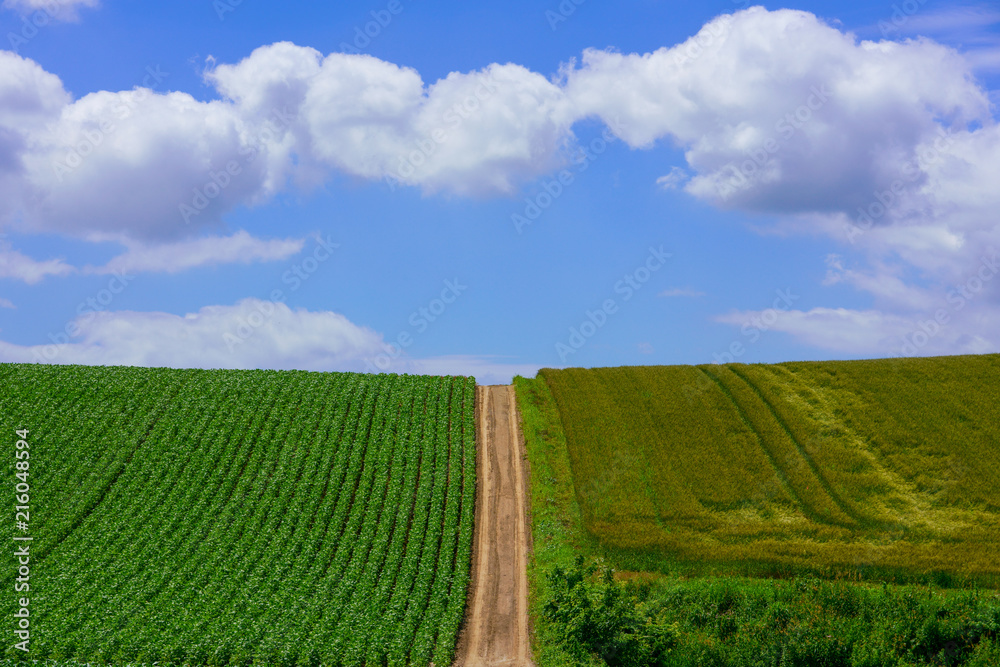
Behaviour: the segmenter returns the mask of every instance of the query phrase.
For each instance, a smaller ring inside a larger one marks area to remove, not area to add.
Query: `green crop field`
[[[540,665],[594,664],[735,665],[1000,665],[1000,388],[1000,354],[923,359],[544,370],[534,379],[514,378],[529,458],[534,549],[529,575]],[[573,562],[578,557],[615,571],[615,584],[592,578]],[[638,582],[641,593],[613,589],[623,581]]]
[[[20,574],[14,557],[3,567],[1,608],[12,629],[27,597],[31,655],[13,647],[18,638],[5,629],[4,662],[24,659],[71,662],[230,664],[449,664],[464,611],[469,574],[475,480],[474,385],[473,378],[264,371],[220,371],[0,364],[0,433],[6,440],[8,497],[29,507],[17,526],[12,504],[0,535],[12,550],[30,544],[24,592],[14,592]]]

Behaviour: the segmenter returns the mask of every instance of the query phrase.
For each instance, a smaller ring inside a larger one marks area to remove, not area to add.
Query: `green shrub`
[[[584,565],[583,557],[578,557],[574,566],[568,569],[557,567],[548,575],[551,596],[544,608],[545,617],[557,625],[559,635],[568,651],[583,665],[592,657],[596,657],[612,667],[666,666],[679,634],[676,624],[666,624],[662,617],[653,616],[643,602],[648,596],[648,588],[615,582],[611,568],[599,568],[595,565]]]

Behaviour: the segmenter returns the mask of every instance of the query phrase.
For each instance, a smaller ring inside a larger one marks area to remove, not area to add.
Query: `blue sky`
[[[87,0],[5,0],[0,11],[0,281],[0,361],[214,367],[258,367],[474,374],[481,382],[504,382],[542,367],[741,362],[992,352],[1000,351],[1000,295],[997,262],[1000,164],[1000,9],[995,4],[810,2],[768,6],[655,2],[519,2],[486,6],[398,1],[319,7],[311,3],[199,2],[177,5]]]

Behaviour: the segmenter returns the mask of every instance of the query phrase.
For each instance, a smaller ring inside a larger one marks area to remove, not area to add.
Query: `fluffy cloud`
[[[716,18],[685,43],[643,55],[587,50],[580,64],[564,67],[565,91],[580,114],[620,120],[620,137],[637,149],[668,141],[682,148],[692,177],[683,188],[691,195],[721,207],[775,216],[775,227],[792,232],[823,232],[843,248],[844,257],[832,263],[826,282],[848,284],[872,298],[870,310],[824,308],[786,313],[777,328],[812,346],[850,354],[950,353],[1000,349],[993,330],[1000,316],[1000,281],[978,280],[979,271],[991,276],[993,247],[1000,247],[1000,231],[994,211],[1000,210],[1000,190],[990,184],[1000,181],[1000,128],[991,114],[990,96],[973,77],[980,61],[922,37],[900,41],[860,41],[806,12],[755,8]],[[927,17],[910,25],[980,24],[996,21],[995,12]],[[658,182],[668,187],[681,181],[677,167]],[[754,312],[724,316],[720,321],[738,325]],[[937,313],[949,321],[936,325]]]
[[[78,364],[222,368],[265,368],[319,370],[362,370],[364,358],[373,356],[382,350],[382,336],[367,328],[356,326],[339,313],[293,310],[284,304],[254,299],[245,299],[232,306],[209,306],[182,316],[159,312],[113,311],[89,311],[76,318],[68,329],[77,335],[63,344],[20,346],[0,342],[0,357],[7,361]]]
[[[245,299],[232,306],[209,306],[183,316],[159,312],[113,311],[86,311],[67,328],[76,335],[58,344],[23,346],[0,341],[0,361],[10,362],[191,368],[260,368],[326,371],[370,371],[375,358],[387,349],[383,336],[366,327],[356,325],[339,313],[289,308],[286,304],[256,299]],[[534,375],[539,366],[505,363],[492,357],[452,356],[416,359],[401,355],[382,371],[400,373],[473,375],[482,383],[509,383],[513,374]]]
[[[1000,341],[994,333],[1000,329],[1000,231],[994,211],[1000,210],[1000,193],[991,183],[1000,182],[1000,127],[994,124],[969,132],[954,133],[939,143],[940,150],[926,149],[923,168],[926,178],[918,195],[894,194],[893,188],[873,192],[871,201],[852,215],[834,214],[815,218],[816,225],[847,246],[848,252],[830,257],[825,284],[847,284],[870,297],[881,318],[862,318],[852,311],[832,321],[825,311],[801,313],[797,319],[788,319],[788,332],[807,343],[827,342],[826,349],[880,355],[985,352],[1000,351]],[[843,332],[843,328],[866,327],[868,340]],[[811,333],[810,328],[830,330],[830,338]],[[872,336],[882,342],[874,346]]]
[[[754,8],[715,18],[684,43],[641,55],[587,49],[580,64],[568,62],[553,81],[516,64],[499,64],[425,83],[417,71],[366,55],[330,54],[285,42],[259,47],[239,63],[218,65],[204,75],[223,98],[201,103],[185,93],[157,93],[147,88],[118,92],[98,92],[70,102],[56,78],[10,53],[0,60],[0,72],[15,81],[22,98],[36,87],[32,130],[0,114],[0,164],[19,165],[28,197],[20,199],[27,225],[36,229],[103,238],[169,240],[192,235],[196,229],[218,224],[223,214],[237,206],[262,202],[287,186],[290,178],[306,186],[320,182],[333,172],[463,195],[502,195],[562,164],[573,145],[575,121],[598,116],[632,147],[649,147],[664,139],[683,147],[693,177],[684,186],[689,193],[722,206],[777,213],[823,212],[850,215],[898,179],[913,206],[923,205],[928,172],[917,158],[944,128],[964,138],[967,122],[990,123],[988,95],[976,84],[969,64],[958,52],[929,40],[862,42],[803,11]],[[686,172],[674,167],[661,185],[678,185]]]
[[[302,104],[311,87],[311,81],[320,73],[323,54],[313,48],[301,47],[286,41],[255,49],[252,54],[237,64],[221,64],[206,72],[205,78],[226,98],[234,102],[249,115],[265,116],[272,110],[286,107],[297,108]],[[381,62],[374,58],[367,59],[374,62]]]
[[[10,52],[0,50],[0,221],[13,215],[25,204],[25,188],[30,185],[25,175],[22,159],[26,154],[30,155],[29,145],[33,137],[45,131],[46,124],[54,121],[60,112],[71,100],[58,77],[47,72],[35,62]]]
[[[416,71],[368,56],[337,53],[324,57],[314,49],[281,43],[259,48],[237,65],[219,65],[206,77],[246,114],[259,115],[277,107],[295,109],[295,151],[315,164],[367,179],[390,179],[395,183],[425,187],[429,191],[448,191],[463,195],[485,195],[511,192],[515,186],[559,165],[559,150],[568,139],[574,117],[563,92],[543,76],[516,65],[491,65],[478,72],[452,74],[428,86]]]
[[[907,161],[914,160],[921,145],[934,140],[942,118],[955,125],[989,118],[988,95],[974,83],[968,63],[955,51],[932,41],[864,42],[827,25],[810,13],[792,10],[769,11],[756,7],[731,15],[723,15],[706,24],[698,34],[681,44],[642,55],[586,50],[580,66],[565,67],[566,91],[580,115],[596,115],[608,124],[620,117],[621,137],[633,147],[651,147],[657,140],[668,139],[685,149],[686,162],[697,172],[685,188],[689,193],[719,205],[763,212],[852,211],[870,200],[872,191],[889,187]],[[907,189],[918,190],[923,179],[908,179]]]
[[[622,138],[634,147],[647,147],[666,139],[684,148],[688,166],[696,173],[684,187],[688,193],[717,205],[750,212],[778,214],[787,229],[825,232],[871,263],[866,290],[916,267],[942,283],[960,278],[984,247],[1000,244],[1000,231],[993,211],[1000,209],[1000,190],[988,184],[1000,181],[1000,128],[992,118],[988,93],[976,83],[970,62],[957,51],[927,39],[871,42],[859,40],[826,24],[810,13],[792,10],[769,11],[756,7],[712,20],[687,42],[641,55],[587,50],[581,65],[564,68],[566,93],[581,114],[595,115],[607,122],[620,117]],[[660,181],[667,186],[678,181],[676,167]],[[912,302],[884,299],[886,307],[913,306]]]
[[[979,6],[953,6],[931,11],[926,11],[910,16],[894,14],[891,21],[880,23],[879,27],[884,35],[895,37],[902,35],[926,35],[939,40],[954,43],[961,43],[966,47],[965,55],[969,62],[977,71],[992,72],[1000,71],[1000,39],[993,28],[1000,23],[1000,11],[985,5]]]
[[[268,117],[239,117],[232,105],[221,102],[200,103],[184,93],[159,94],[147,87],[116,93],[98,91],[73,102],[57,77],[43,70],[37,63],[7,51],[0,51],[0,223],[26,233],[51,232],[97,240],[116,240],[128,246],[130,251],[111,264],[141,260],[145,271],[169,271],[229,261],[266,261],[288,257],[302,242],[258,241],[243,232],[224,238],[200,236],[205,228],[218,226],[221,214],[237,205],[263,200],[284,186],[278,177],[289,154],[282,151],[282,136],[292,120],[275,113]],[[0,276],[35,283],[47,275],[68,275],[75,270],[61,260],[36,261],[4,245],[0,246]],[[160,84],[167,74],[151,68],[145,79],[150,86]]]
[[[300,252],[304,244],[303,239],[265,240],[256,239],[246,232],[242,231],[227,237],[206,237],[150,246],[135,243],[124,253],[114,258],[102,267],[88,267],[85,272],[101,274],[146,272],[175,273],[197,267],[222,264],[262,262],[282,260]]]
[[[686,171],[676,166],[672,166],[670,172],[656,179],[656,184],[665,190],[669,190],[676,189],[678,185],[687,180],[688,176]]]
[[[511,193],[521,183],[551,171],[563,162],[573,138],[570,127],[576,119],[563,91],[540,75],[514,64],[499,65],[493,64],[481,71],[468,74],[452,73],[429,88],[426,102],[414,124],[415,135],[390,167],[390,174],[409,184],[418,184],[430,191],[451,191],[465,195]]]
[[[36,24],[45,25],[45,22],[52,20],[67,21],[78,21],[78,8],[95,8],[99,6],[99,0],[3,0],[3,8],[14,10],[24,16],[41,15]]]
[[[62,259],[36,260],[10,248],[9,243],[0,240],[0,278],[17,280],[30,284],[38,283],[47,276],[65,276],[75,272],[75,268],[65,263]]]
[[[8,51],[0,50],[0,70],[4,74],[0,79],[0,124],[6,127],[29,131],[41,129],[45,123],[55,117],[70,101],[71,97],[64,89],[58,77],[45,71],[42,67],[33,61]]]
[[[244,230],[227,237],[203,237],[170,243],[149,245],[129,242],[127,251],[113,258],[104,265],[83,267],[82,274],[94,274],[175,273],[197,267],[236,263],[244,264],[284,260],[300,252],[306,242],[302,239],[265,240],[254,238]],[[62,259],[35,260],[10,247],[9,242],[0,239],[0,277],[34,284],[49,276],[62,277],[82,272]]]
[[[984,318],[983,314],[954,308],[960,301],[943,299],[925,314],[900,315],[873,309],[863,310],[818,307],[807,311],[791,310],[778,313],[777,317],[768,318],[765,311],[736,311],[716,318],[721,323],[741,326],[756,320],[774,321],[767,326],[767,331],[788,334],[807,345],[851,356],[882,357],[928,356],[956,354],[977,354],[1000,351],[1000,339],[995,335],[1000,329],[1000,314],[994,311]]]
[[[219,228],[226,211],[267,200],[293,183],[309,188],[335,173],[463,196],[503,195],[562,164],[573,146],[575,122],[598,117],[633,149],[670,143],[685,150],[686,166],[665,165],[659,183],[721,207],[774,216],[786,230],[827,233],[842,253],[826,282],[848,284],[872,297],[870,311],[803,310],[788,332],[814,344],[869,349],[926,317],[977,269],[984,249],[1000,246],[995,210],[1000,210],[1000,135],[988,94],[973,76],[995,50],[993,44],[970,56],[926,38],[863,42],[804,11],[752,8],[713,19],[688,41],[641,55],[588,49],[551,79],[515,64],[495,64],[425,83],[417,71],[365,55],[330,54],[284,42],[261,47],[236,64],[220,64],[205,75],[222,99],[202,102],[182,92],[157,93],[147,84],[132,91],[98,92],[73,100],[57,78],[29,60],[0,51],[0,224],[31,232],[49,232],[126,243],[128,262],[142,256],[164,267],[181,267],[180,248],[212,260],[227,255],[211,241],[182,245]],[[996,281],[986,284],[949,326],[957,334],[934,339],[961,351],[995,343],[986,328],[1000,311]],[[922,15],[908,25],[979,26],[996,21],[994,12],[971,17]],[[865,327],[872,333],[833,339],[809,333],[812,324]],[[261,256],[288,250],[258,247]]]
[[[734,311],[716,318],[717,322],[743,327],[749,325],[764,331],[786,333],[807,345],[844,354],[880,357],[998,352],[1000,348],[1000,254],[996,248],[990,247],[977,253],[962,274],[951,280],[921,286],[906,277],[901,266],[879,263],[867,271],[848,267],[840,256],[832,255],[827,258],[828,270],[824,284],[847,284],[874,297],[875,307],[864,310],[822,307],[800,310]]]
[[[742,326],[749,322],[767,321],[767,331],[780,332],[790,334],[805,343],[822,349],[851,354],[858,353],[888,356],[894,338],[900,338],[916,324],[898,316],[888,315],[876,310],[859,311],[840,308],[820,308],[807,311],[797,310],[779,311],[776,316],[767,317],[767,311],[736,311],[717,317],[718,322]]]
[[[219,65],[205,74],[224,99],[202,102],[182,92],[155,92],[168,74],[154,69],[134,91],[99,91],[71,101],[58,79],[31,61],[0,51],[0,79],[8,89],[0,110],[0,167],[10,171],[8,209],[0,211],[26,231],[61,233],[96,240],[170,243],[218,226],[224,214],[238,206],[261,203],[288,186],[289,178],[307,187],[321,182],[332,172],[465,195],[487,195],[512,192],[516,186],[560,165],[574,117],[562,91],[542,76],[517,65],[492,65],[479,72],[453,74],[426,86],[416,71],[364,55],[334,54],[324,57],[315,49],[283,43],[258,48],[240,63]]]
[[[193,235],[204,228],[217,225],[223,212],[268,194],[268,160],[260,157],[246,139],[256,131],[252,123],[238,117],[232,106],[218,101],[203,103],[184,93],[158,94],[142,87],[132,92],[94,92],[63,108],[47,133],[33,137],[34,149],[23,156],[24,174],[33,196],[24,204],[26,224],[34,231],[56,232],[93,239],[168,241]]]

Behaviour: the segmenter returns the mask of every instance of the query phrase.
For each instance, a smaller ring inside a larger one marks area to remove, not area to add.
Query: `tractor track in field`
[[[476,387],[477,455],[477,487],[471,581],[465,620],[456,651],[454,667],[533,666],[529,637],[528,610],[527,560],[530,547],[530,526],[528,522],[526,470],[523,441],[519,433],[513,385],[497,385]]]

